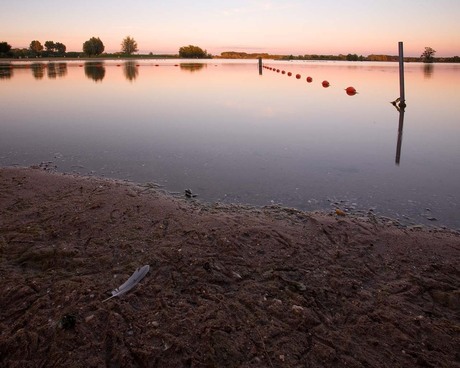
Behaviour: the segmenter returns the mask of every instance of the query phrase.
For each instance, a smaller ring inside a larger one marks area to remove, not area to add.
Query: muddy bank
[[[359,218],[320,213],[308,213],[278,207],[256,208],[216,204],[204,205],[193,199],[177,198],[161,192],[153,186],[51,173],[38,169],[3,168],[0,174],[0,367],[66,366],[73,367],[344,367],[445,367],[460,366],[460,236],[454,231],[397,227],[376,218]],[[101,303],[138,268],[150,264],[150,271],[135,287],[124,295]]]

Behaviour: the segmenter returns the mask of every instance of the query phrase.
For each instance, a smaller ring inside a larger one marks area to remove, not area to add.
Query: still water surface
[[[266,61],[264,65],[294,73],[291,77],[264,68],[260,76],[256,61],[209,60],[202,64],[178,60],[143,60],[127,62],[123,61],[47,63],[14,63],[0,68],[0,166],[31,165],[49,162],[62,172],[76,172],[141,182],[156,182],[173,192],[190,188],[203,200],[264,205],[279,204],[304,210],[331,209],[337,206],[357,211],[373,209],[374,213],[398,219],[405,223],[419,223],[460,228],[459,202],[460,194],[460,64],[405,64],[407,107],[403,116],[390,102],[399,96],[398,63],[296,62]],[[348,96],[344,89],[349,86],[355,87],[359,94]],[[330,81],[329,89],[322,86],[322,80]],[[314,80],[310,83],[305,80],[308,75]]]

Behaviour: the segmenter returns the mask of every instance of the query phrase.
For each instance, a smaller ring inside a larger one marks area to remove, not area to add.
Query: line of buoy
[[[354,87],[350,86],[345,89],[347,95],[352,96],[356,95],[358,93],[356,89]],[[329,81],[325,80],[323,80],[321,84],[322,84],[323,88],[328,88],[331,86]],[[272,67],[266,66],[262,67],[266,69],[275,71],[279,73],[281,69],[276,69]],[[313,83],[313,79],[311,76],[307,76],[309,77],[306,77],[306,81],[309,83]],[[297,74],[295,75],[296,79],[302,79],[301,74]],[[286,70],[281,70],[281,74],[286,74]],[[292,72],[287,72],[287,76],[292,76]]]

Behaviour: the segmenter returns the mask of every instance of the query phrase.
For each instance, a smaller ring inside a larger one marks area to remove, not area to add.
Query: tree
[[[46,50],[46,54],[54,56],[55,55],[64,55],[66,50],[66,46],[60,42],[46,41],[44,44]]]
[[[55,43],[52,41],[47,41],[44,43],[44,47],[45,47],[47,52],[52,53],[55,51]]]
[[[29,50],[34,54],[39,55],[43,49],[43,47],[41,43],[37,40],[35,40],[30,43]]]
[[[11,47],[7,42],[0,42],[0,56],[6,55],[10,53]]]
[[[428,63],[432,63],[434,60],[434,56],[436,52],[433,48],[429,47],[425,47],[425,51],[422,53],[421,57],[423,62]]]
[[[54,46],[55,46],[55,50],[57,54],[62,55],[64,55],[66,51],[66,46],[63,44],[59,42],[56,42]]]
[[[83,45],[83,52],[89,56],[94,56],[102,54],[104,50],[104,45],[102,41],[98,38],[93,37],[86,41]]]
[[[128,36],[125,38],[124,38],[121,44],[121,50],[123,54],[131,55],[133,53],[138,51],[138,46],[136,41],[132,37]]]
[[[358,55],[356,54],[349,54],[346,56],[346,60],[349,61],[358,61],[359,59]]]
[[[179,57],[184,58],[211,58],[211,57],[210,53],[209,55],[206,50],[203,51],[200,47],[191,45],[187,46],[184,46],[179,49]]]

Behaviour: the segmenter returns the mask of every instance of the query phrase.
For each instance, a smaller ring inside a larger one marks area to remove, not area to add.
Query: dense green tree
[[[423,62],[428,63],[432,63],[434,60],[434,56],[436,52],[433,48],[429,47],[425,47],[425,51],[422,53],[421,58]]]
[[[11,45],[10,45],[6,42],[0,42],[0,55],[8,54],[9,53],[11,49]]]
[[[44,46],[47,52],[52,53],[55,51],[55,43],[52,41],[46,41],[44,44]]]
[[[86,41],[83,45],[83,52],[89,56],[94,56],[102,54],[104,50],[104,45],[102,41],[98,38],[93,37]]]
[[[29,48],[29,49],[34,55],[38,55],[43,51],[43,47],[41,43],[37,40],[33,40],[35,41],[31,41]]]
[[[63,43],[57,42],[55,44],[55,52],[60,55],[64,55],[66,51],[66,47]]]
[[[125,38],[124,38],[121,44],[121,52],[124,54],[130,55],[133,53],[138,51],[138,46],[136,41],[132,37],[128,36]]]
[[[212,55],[208,54],[206,50],[202,50],[201,48],[197,46],[190,45],[188,46],[184,46],[179,49],[179,57],[184,58],[210,58],[211,56]]]
[[[51,56],[55,56],[57,55],[62,56],[64,55],[66,50],[66,46],[63,44],[59,42],[50,41],[46,41],[44,44],[46,51],[46,55]]]
[[[358,55],[356,54],[349,54],[346,56],[346,60],[349,61],[358,61],[359,59]]]

